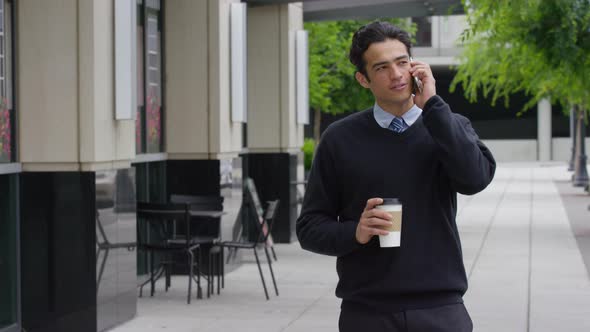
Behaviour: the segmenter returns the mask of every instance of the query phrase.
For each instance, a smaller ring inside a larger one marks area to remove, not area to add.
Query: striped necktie
[[[403,119],[404,118],[394,117],[390,124],[388,128],[393,131],[397,133],[401,133],[402,132],[406,129],[408,128],[408,126]]]

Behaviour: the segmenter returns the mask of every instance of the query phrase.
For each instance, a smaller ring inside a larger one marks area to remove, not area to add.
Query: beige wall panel
[[[115,84],[114,77],[114,7],[112,1],[79,0],[79,44],[80,78],[79,82],[80,98],[80,150],[81,162],[88,163],[98,163],[133,159],[135,155],[135,129],[133,120],[115,120],[114,113]]]
[[[79,1],[78,14],[78,40],[79,84],[78,88],[79,98],[79,116],[80,162],[90,162],[94,161],[96,157],[95,144],[95,92],[95,53],[94,5],[92,1],[85,0]]]
[[[281,67],[281,114],[282,112],[281,122],[282,136],[280,148],[284,150],[291,150],[302,146],[303,140],[303,126],[297,123],[296,104],[296,98],[295,37],[295,31],[303,29],[303,11],[300,3],[292,4],[282,5],[280,14],[281,28]]]
[[[219,130],[219,150],[214,151],[220,153],[240,153],[242,146],[242,124],[231,121],[231,61],[230,56],[231,46],[230,25],[231,3],[240,3],[240,0],[221,0],[219,3],[219,13],[220,17],[219,32],[219,39],[220,43],[219,52],[220,68],[219,72],[220,78],[220,91],[223,91],[220,95]]]
[[[209,0],[209,94],[210,102],[209,106],[210,140],[210,153],[238,153],[241,149],[241,124],[231,122],[231,100],[230,77],[231,73],[230,62],[230,7],[231,3],[239,3],[239,0]]]
[[[248,75],[248,149],[271,149],[280,147],[281,119],[281,89],[282,85],[280,55],[280,21],[279,17],[280,5],[253,7],[248,9]]]
[[[235,123],[231,121],[231,76],[229,76],[227,85],[230,92],[227,97],[230,98],[226,119],[227,121],[221,122],[222,126],[222,133],[226,130],[231,134],[228,138],[227,142],[221,144],[221,153],[225,153],[236,154],[242,152],[243,146],[243,123]],[[228,33],[228,69],[231,60],[229,56],[230,46],[231,41],[229,37],[230,31],[230,27],[228,23],[227,27]],[[240,3],[240,0],[232,0],[232,2]],[[231,75],[231,70],[229,70],[228,74]],[[229,19],[229,12],[228,14],[228,21]],[[246,76],[247,74],[247,67],[246,69]],[[247,39],[247,32],[246,37]]]
[[[115,153],[115,160],[119,161],[126,160],[130,160],[134,159],[136,155],[135,136],[135,120],[121,120],[117,121],[116,128],[114,145]]]
[[[208,37],[207,16],[208,8],[207,1],[181,0],[165,1],[165,10],[166,66],[165,84],[166,102],[166,151],[170,153],[209,153],[209,115],[208,58],[207,47]]]
[[[95,9],[94,16],[95,48],[94,52],[95,56],[94,66],[95,74],[95,98],[94,102],[95,116],[95,148],[96,152],[95,161],[130,160],[135,157],[135,120],[115,120],[115,111],[114,42],[114,6],[112,1],[93,1]]]
[[[303,146],[304,134],[304,125],[297,123],[297,106],[293,110],[293,123],[292,121],[293,128],[292,135],[289,142],[289,148],[294,148],[292,149],[299,150]],[[303,16],[303,8],[302,3],[291,4],[290,16],[290,20],[292,27],[295,31],[304,29]],[[296,99],[296,95],[294,92],[293,98]],[[294,82],[295,87],[297,82]],[[294,73],[295,80],[296,74]]]
[[[118,159],[115,152],[117,145],[128,145],[135,142],[131,136],[131,141],[122,139],[116,141],[116,128],[120,122],[114,119],[115,92],[114,69],[114,14],[113,3],[110,1],[93,1],[95,9],[94,12],[94,61],[93,65],[94,75],[94,115],[95,119],[94,128],[94,146],[96,152],[93,161],[105,161]],[[128,159],[132,159],[134,154],[125,156]]]
[[[209,136],[209,152],[213,152],[219,148],[220,139],[219,138],[219,128],[220,98],[221,93],[220,88],[220,82],[221,76],[219,71],[220,67],[219,50],[220,38],[219,34],[220,6],[218,0],[206,0],[208,4],[208,42],[207,46],[208,52],[208,96],[209,100],[208,111],[209,116],[208,121],[208,125],[210,129]]]
[[[59,0],[51,1],[21,0],[18,6],[17,20],[19,36],[17,44],[17,50],[19,54],[17,72],[18,77],[19,131],[18,129],[20,161],[25,162],[75,162],[79,161],[78,136],[78,108],[77,9],[76,0]]]

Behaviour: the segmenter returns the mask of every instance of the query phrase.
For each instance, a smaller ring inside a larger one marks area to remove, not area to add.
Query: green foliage
[[[304,168],[306,171],[311,169],[314,154],[315,150],[315,140],[311,138],[306,138],[302,147],[303,148],[301,148],[304,154]]]
[[[375,102],[369,90],[361,87],[354,78],[355,69],[348,59],[348,52],[354,32],[361,26],[371,21],[365,20],[347,20],[347,21],[305,22],[305,28],[309,33],[310,59],[309,64],[309,79],[310,107],[314,110],[319,110],[326,113],[335,114],[361,110],[370,106]],[[382,21],[388,21],[413,34],[416,27],[406,19],[382,19]]]
[[[455,90],[457,84],[462,84],[466,97],[473,102],[481,95],[492,98],[493,103],[502,98],[507,105],[509,95],[518,92],[525,92],[531,99],[525,106],[524,111],[535,105],[542,98],[551,97],[552,101],[560,103],[567,110],[572,103],[578,105],[585,109],[590,109],[590,95],[588,91],[590,87],[590,2],[586,0],[464,0],[465,9],[469,26],[463,35],[464,48],[457,74],[451,86],[451,91]]]

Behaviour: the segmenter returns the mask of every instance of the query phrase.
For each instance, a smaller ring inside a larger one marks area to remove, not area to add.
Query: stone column
[[[279,215],[272,231],[275,242],[289,242],[295,239],[294,227],[297,216],[296,188],[293,184],[298,178],[297,166],[301,159],[301,147],[303,143],[303,125],[297,123],[296,109],[295,76],[295,31],[303,29],[303,13],[301,3],[250,7],[248,11],[248,112],[247,149],[248,153],[244,155],[244,174],[254,179],[262,202],[275,199],[280,199]]]
[[[537,110],[538,114],[537,118],[538,124],[537,128],[538,132],[537,142],[538,152],[538,161],[550,161],[552,158],[551,154],[552,146],[552,119],[551,104],[549,99],[542,99],[538,104]]]
[[[224,210],[227,214],[221,218],[221,239],[232,240],[232,228],[237,219],[237,215],[242,201],[241,182],[241,161],[239,155],[243,147],[243,123],[232,121],[231,114],[230,16],[232,3],[239,3],[239,0],[174,0],[164,2],[165,64],[165,96],[167,101],[165,126],[167,156],[165,176],[166,195],[176,194],[189,195],[212,195],[224,197]],[[203,256],[207,260],[207,247]]]
[[[135,252],[111,250],[108,261],[102,252],[98,260],[105,259],[105,275],[118,275],[97,285],[98,272],[96,248],[98,219],[110,243],[135,241],[135,176],[130,162],[135,158],[134,120],[115,120],[114,1],[72,0],[48,1],[24,0],[17,3],[18,58],[17,65],[18,117],[18,154],[23,171],[20,175],[20,198],[22,293],[23,329],[38,331],[66,330],[71,331],[95,331],[132,318],[136,311],[136,292]],[[119,269],[118,260],[124,260],[131,263]],[[102,317],[117,317],[118,322],[104,321]]]

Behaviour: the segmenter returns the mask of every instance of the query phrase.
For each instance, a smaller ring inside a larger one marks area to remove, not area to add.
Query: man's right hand
[[[383,200],[380,198],[372,198],[367,201],[366,206],[362,214],[356,230],[356,239],[359,244],[366,244],[375,235],[388,235],[390,232],[383,228],[389,228],[392,224],[391,216],[388,212],[377,209],[375,209],[375,206],[382,204]]]

